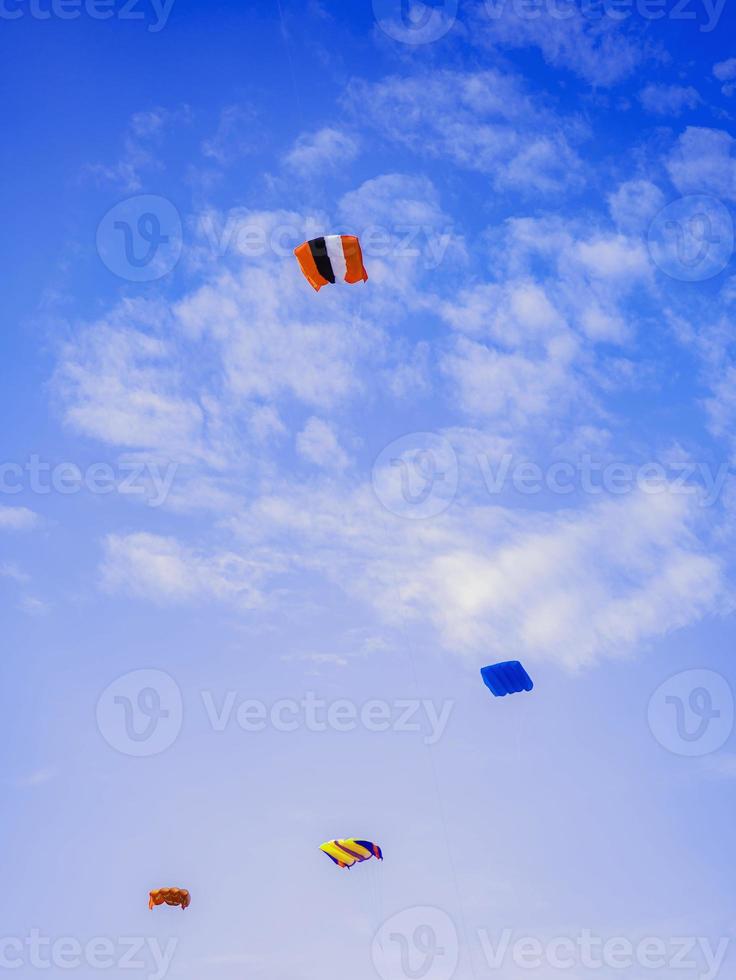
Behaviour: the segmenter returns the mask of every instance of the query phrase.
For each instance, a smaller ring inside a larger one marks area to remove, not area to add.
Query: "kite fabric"
[[[529,675],[519,661],[511,661],[488,666],[481,669],[483,681],[496,698],[525,691],[531,691],[534,685]]]
[[[315,239],[304,243],[293,251],[305,277],[317,292],[324,286],[341,281],[351,284],[368,281],[368,274],[364,266],[361,246],[357,237],[348,235],[332,235]]]
[[[179,906],[184,910],[189,906],[191,900],[189,891],[185,889],[171,888],[167,888],[151,891],[149,895],[149,909],[153,909],[156,906],[161,906],[165,904],[169,906]]]
[[[322,845],[320,849],[336,864],[342,868],[350,868],[354,865],[374,858],[383,861],[383,854],[381,849],[377,844],[364,840],[348,839],[332,840]]]

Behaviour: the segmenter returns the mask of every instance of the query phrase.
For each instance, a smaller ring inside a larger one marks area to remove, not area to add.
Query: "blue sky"
[[[3,317],[0,366],[5,424],[0,469],[0,588],[3,644],[0,970],[32,978],[45,962],[80,979],[127,970],[143,977],[283,980],[615,977],[727,978],[734,970],[732,817],[736,776],[732,684],[734,537],[736,94],[735,18],[728,2],[501,3],[464,0],[426,7],[384,0],[235,3],[8,0],[0,4]],[[304,240],[327,232],[360,235],[369,283],[311,291],[290,252]],[[481,665],[520,657],[537,683],[533,694],[495,701],[479,680]],[[378,840],[387,860],[342,873],[317,851],[321,841],[343,835]],[[148,889],[176,885],[191,889],[191,908],[147,910]]]

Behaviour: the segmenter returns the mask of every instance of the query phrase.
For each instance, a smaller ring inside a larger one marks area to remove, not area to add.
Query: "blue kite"
[[[488,666],[481,669],[481,675],[485,684],[491,691],[496,698],[525,691],[531,691],[534,685],[528,673],[519,661],[511,661]]]

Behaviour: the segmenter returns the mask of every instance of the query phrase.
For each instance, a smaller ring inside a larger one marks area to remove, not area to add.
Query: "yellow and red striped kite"
[[[347,839],[337,839],[325,843],[319,848],[335,863],[342,868],[350,868],[354,865],[374,858],[383,861],[383,854],[381,848],[376,844],[365,840]]]

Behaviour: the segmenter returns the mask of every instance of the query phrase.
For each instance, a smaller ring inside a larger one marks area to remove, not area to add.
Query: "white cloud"
[[[499,253],[492,256],[494,274],[501,282],[480,284],[460,291],[455,298],[438,303],[438,312],[457,332],[467,335],[454,341],[441,357],[441,366],[454,385],[462,408],[474,418],[492,421],[498,433],[520,435],[524,428],[546,436],[574,411],[594,411],[595,401],[592,378],[596,375],[596,344],[629,344],[632,335],[626,301],[651,284],[649,260],[641,241],[618,234],[594,232],[554,219],[515,219],[507,223],[505,236],[494,235]]]
[[[733,439],[733,434],[736,430],[736,364],[725,361],[710,374],[710,382],[711,394],[705,401],[712,429],[715,435]]]
[[[166,604],[217,600],[246,610],[262,606],[266,600],[260,588],[267,572],[276,572],[277,564],[271,556],[261,555],[245,558],[231,551],[209,556],[183,545],[173,538],[144,533],[109,535],[104,541],[104,558],[101,571],[103,589],[112,592],[117,592]]]
[[[361,317],[357,305],[351,306],[341,289],[316,297],[301,277],[294,259],[290,258],[265,269],[254,266],[244,269],[240,275],[223,274],[215,281],[208,283],[176,304],[176,315],[184,331],[212,341],[220,358],[225,387],[231,399],[254,401],[292,397],[307,405],[322,408],[330,407],[354,395],[359,385],[357,367],[360,359],[377,340],[377,334]]]
[[[736,200],[736,157],[734,153],[736,142],[726,131],[697,127],[688,127],[681,136],[666,161],[666,166],[672,181],[682,194],[712,194],[727,200]]]
[[[346,468],[349,462],[348,456],[342,448],[332,427],[322,419],[311,417],[307,422],[303,430],[298,434],[296,442],[298,452],[304,459],[320,467],[339,470]]]
[[[243,609],[262,604],[266,592],[275,599],[274,576],[301,572],[370,605],[386,624],[429,623],[441,645],[456,656],[507,655],[510,636],[517,654],[531,661],[549,660],[573,670],[607,658],[623,658],[652,641],[726,608],[727,590],[722,564],[698,543],[697,526],[703,515],[693,495],[635,492],[578,509],[552,512],[514,511],[469,500],[430,521],[408,521],[385,512],[369,489],[309,486],[259,498],[232,526],[234,540],[247,550],[248,560],[235,551],[204,554],[169,539],[143,534],[108,537],[102,579],[108,589],[159,602],[214,600]],[[280,558],[275,561],[270,550],[272,540],[280,541]]]
[[[736,58],[731,58],[722,62],[716,63],[713,68],[713,74],[719,80],[725,82],[721,90],[724,95],[729,96],[733,95],[736,90],[736,84],[733,84],[736,79]]]
[[[715,64],[713,68],[713,75],[719,80],[724,81],[728,81],[736,79],[736,58],[731,58]]]
[[[622,235],[599,235],[587,240],[579,240],[574,247],[574,254],[582,269],[592,276],[602,281],[621,282],[640,281],[647,278],[649,273],[649,264],[647,254],[643,244]]]
[[[21,611],[31,616],[37,617],[46,615],[50,610],[49,604],[43,600],[35,596],[29,595],[23,595],[19,601],[19,607]]]
[[[594,86],[613,86],[623,81],[653,55],[651,45],[636,36],[613,17],[588,18],[573,4],[539,4],[533,11],[509,0],[480,0],[470,34],[470,38],[494,47],[519,49],[529,47],[538,48],[549,65],[570,70]]]
[[[222,109],[216,130],[212,136],[202,142],[201,150],[205,157],[214,161],[221,166],[227,166],[239,159],[249,155],[262,146],[264,135],[262,129],[258,126],[256,113],[250,106],[234,104]]]
[[[496,189],[512,188],[524,192],[551,193],[581,182],[581,163],[572,143],[581,137],[581,126],[559,119],[544,103],[535,101],[525,90],[520,80],[495,70],[468,72],[438,71],[425,75],[388,78],[376,83],[354,81],[350,88],[350,100],[361,108],[361,114],[387,138],[424,155],[449,159],[457,166],[489,175]]]
[[[653,219],[666,203],[664,194],[656,185],[647,180],[635,179],[620,184],[616,190],[608,196],[609,210],[614,221],[623,233],[635,235],[646,231]]]
[[[55,386],[64,406],[64,417],[67,424],[76,431],[116,446],[157,450],[169,455],[201,455],[205,415],[203,407],[185,393],[177,351],[173,343],[139,329],[136,325],[151,318],[167,320],[167,313],[158,309],[148,309],[141,304],[124,303],[108,319],[81,330],[74,341],[64,345],[55,377]]]
[[[189,111],[186,107],[173,111],[158,107],[151,110],[138,112],[132,116],[123,141],[123,152],[116,164],[93,164],[86,167],[87,172],[99,180],[119,185],[129,192],[136,192],[142,189],[142,176],[144,172],[162,170],[163,166],[156,153],[162,142],[167,130],[187,123],[189,119]]]
[[[30,580],[30,576],[17,567],[14,563],[2,562],[0,565],[0,577],[9,579],[17,584],[22,585],[27,584]]]
[[[672,85],[651,83],[640,92],[639,98],[645,110],[651,113],[659,115],[678,116],[686,109],[695,109],[701,101],[698,91],[691,86]]]
[[[54,778],[54,771],[47,769],[42,769],[29,773],[26,777],[21,777],[18,781],[18,786],[22,788],[34,788],[46,784]]]
[[[284,164],[291,170],[300,172],[304,177],[322,178],[325,172],[344,169],[355,160],[359,152],[359,143],[355,137],[341,130],[330,127],[326,127],[315,132],[301,135],[284,159]]]
[[[39,525],[40,519],[36,513],[29,509],[24,507],[18,507],[0,506],[0,531],[4,530],[15,531],[25,531],[34,529]]]
[[[627,657],[635,648],[716,610],[724,598],[725,584],[720,562],[700,548],[694,530],[699,514],[694,498],[685,495],[636,493],[577,511],[551,513],[513,512],[498,507],[465,505],[429,522],[405,521],[382,512],[370,492],[318,494],[313,488],[286,497],[261,498],[238,526],[245,539],[284,533],[295,543],[291,561],[320,572],[374,607],[388,622],[415,621],[432,624],[447,649],[458,654],[507,654],[510,635],[519,654],[532,660],[549,659],[573,669],[606,657]]]

